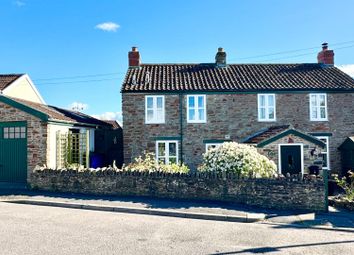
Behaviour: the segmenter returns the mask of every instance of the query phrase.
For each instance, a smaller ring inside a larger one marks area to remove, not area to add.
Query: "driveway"
[[[0,202],[0,240],[1,254],[260,254],[351,254],[354,249],[354,232],[349,230],[330,229],[313,229],[269,222],[257,223],[240,223],[202,220],[108,212],[15,204]]]

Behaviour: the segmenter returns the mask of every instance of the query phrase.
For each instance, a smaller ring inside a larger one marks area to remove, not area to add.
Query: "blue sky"
[[[139,46],[143,63],[213,62],[217,48],[223,46],[228,54],[228,63],[275,63],[316,62],[316,56],[322,42],[327,41],[335,51],[335,63],[354,75],[354,38],[354,0],[333,1],[299,0],[294,1],[280,0],[255,1],[217,0],[178,0],[173,1],[159,0],[136,0],[132,1],[116,0],[57,0],[0,0],[0,73],[28,73],[48,104],[67,108],[75,102],[83,103],[86,113],[120,119],[121,105],[120,87],[127,68],[127,54],[132,46]],[[289,53],[269,55],[284,51]],[[301,49],[307,50],[288,52]]]

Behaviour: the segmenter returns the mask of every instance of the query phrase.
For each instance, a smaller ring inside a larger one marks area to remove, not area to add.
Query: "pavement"
[[[94,196],[63,193],[57,193],[37,191],[32,191],[24,189],[10,189],[0,188],[0,202],[41,206],[46,206],[86,210],[107,211],[121,213],[127,213],[153,215],[207,220],[250,223],[257,222],[268,224],[275,224],[294,225],[300,227],[345,229],[354,233],[354,213],[344,210],[340,210],[330,207],[328,213],[318,213],[306,211],[295,211],[267,209],[225,202],[197,201],[174,199],[167,199],[143,197]]]

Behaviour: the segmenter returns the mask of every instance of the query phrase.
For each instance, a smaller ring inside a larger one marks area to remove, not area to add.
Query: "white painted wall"
[[[48,150],[47,163],[48,167],[53,168],[57,168],[56,161],[57,152],[56,139],[56,135],[58,131],[62,134],[68,133],[70,129],[79,129],[81,134],[82,133],[86,133],[87,129],[89,132],[89,144],[90,152],[94,152],[95,144],[94,145],[95,133],[94,135],[95,129],[93,128],[73,127],[71,126],[61,124],[48,124]]]
[[[3,90],[3,94],[7,96],[22,99],[29,101],[36,102],[34,103],[46,104],[28,75],[24,75],[22,76],[16,80],[10,85]]]
[[[48,158],[47,164],[49,168],[53,168],[53,169],[57,168],[56,161],[57,152],[56,143],[56,135],[58,131],[63,134],[69,132],[70,126],[68,126],[57,124],[48,124],[48,146],[47,150],[48,152],[47,160]]]

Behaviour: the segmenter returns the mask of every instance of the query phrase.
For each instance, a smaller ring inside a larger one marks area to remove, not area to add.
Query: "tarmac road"
[[[354,254],[354,231],[334,229],[315,229],[270,223],[241,223],[188,219],[168,217],[95,211],[15,204],[0,202],[0,254],[141,254],[308,254]]]

